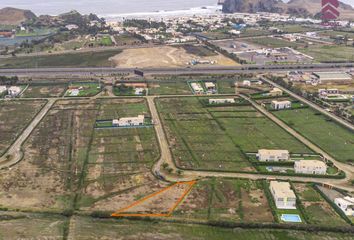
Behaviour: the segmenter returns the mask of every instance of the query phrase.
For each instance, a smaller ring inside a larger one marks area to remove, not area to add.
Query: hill
[[[319,14],[321,10],[321,0],[290,0],[287,4],[280,0],[225,0],[223,6],[223,12],[227,13],[242,12],[250,13],[261,12],[285,13],[297,16],[315,16]],[[340,5],[339,10],[341,14],[341,19],[346,19],[350,20],[354,19],[354,9],[349,5],[341,2]]]
[[[35,19],[37,18],[35,14],[32,12],[28,10],[24,10],[13,8],[2,8],[4,9],[0,9],[0,24],[7,25],[18,25],[23,22],[31,19]]]

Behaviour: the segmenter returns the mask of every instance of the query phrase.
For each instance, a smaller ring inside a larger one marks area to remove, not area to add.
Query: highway
[[[146,74],[224,74],[247,73],[263,73],[268,70],[270,72],[285,72],[293,70],[303,70],[320,71],[333,70],[333,68],[347,69],[354,68],[354,63],[320,63],[318,64],[305,64],[277,65],[245,65],[232,67],[214,66],[193,66],[189,68],[119,68],[105,67],[99,68],[95,67],[89,68],[32,68],[6,69],[0,69],[0,75],[8,76],[19,75],[26,75],[30,76],[37,75],[46,75],[50,74],[51,76],[60,75],[90,75],[99,74],[103,75],[120,74],[131,73],[135,70],[138,69],[142,71]]]

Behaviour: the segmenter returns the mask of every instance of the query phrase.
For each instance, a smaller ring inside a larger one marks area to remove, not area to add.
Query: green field
[[[261,114],[256,111],[252,106],[204,107],[204,102],[208,98],[187,97],[182,98],[162,98],[157,101],[157,105],[163,121],[169,140],[174,158],[178,166],[183,168],[204,169],[212,169],[234,171],[252,171],[254,170],[244,153],[247,152],[257,152],[260,148],[281,149],[289,149],[290,152],[303,153],[307,153],[311,152],[308,148],[299,142],[277,125]]]
[[[247,39],[247,42],[253,43],[254,44],[268,47],[273,48],[278,48],[287,47],[296,48],[300,46],[301,46],[301,44],[294,42],[287,41],[282,39],[271,37],[264,37],[260,38],[255,38]]]
[[[93,52],[79,53],[75,53],[56,55],[39,56],[23,57],[14,57],[10,58],[2,59],[0,64],[0,68],[24,68],[47,67],[109,67],[113,65],[109,60],[109,58],[121,53],[121,50],[108,50],[106,51]]]
[[[305,109],[301,109],[284,111],[276,111],[272,113],[285,122],[291,127],[338,160],[342,162],[354,162],[354,135],[351,131],[344,128],[333,121],[311,109],[310,107]]]
[[[315,58],[316,61],[321,62],[341,62],[354,61],[354,49],[353,47],[341,46],[336,46],[318,45],[314,45],[307,48],[298,49],[299,51],[309,55]]]
[[[202,57],[216,56],[218,54],[204,46],[196,45],[183,45],[183,49],[185,49],[187,53]]]
[[[192,95],[192,93],[189,87],[187,82],[183,81],[176,80],[174,81],[169,80],[164,82],[163,81],[155,83],[149,83],[149,95]]]

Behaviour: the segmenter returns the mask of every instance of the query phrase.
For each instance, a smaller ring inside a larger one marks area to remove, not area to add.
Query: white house
[[[348,216],[354,216],[354,198],[352,197],[347,196],[343,198],[336,198],[334,199],[334,203]]]
[[[201,85],[201,84],[193,82],[192,84],[191,82],[191,86],[195,94],[200,94],[204,93],[204,90],[202,86]]]
[[[251,81],[247,80],[244,80],[243,82],[243,86],[251,86]]]
[[[135,95],[143,95],[143,94],[145,90],[144,88],[135,88]]]
[[[280,209],[296,209],[296,197],[295,193],[291,189],[290,184],[287,182],[270,181],[270,190],[277,208]]]
[[[278,162],[281,161],[287,161],[290,159],[290,155],[288,150],[276,150],[260,149],[259,151],[258,149],[258,154],[256,155],[259,161],[267,162],[270,161]]]
[[[16,86],[12,86],[7,89],[8,93],[8,95],[12,96],[10,97],[15,97],[19,95],[21,92],[22,91],[20,87]]]
[[[140,126],[144,125],[144,121],[145,117],[144,115],[138,115],[138,117],[129,117],[125,118],[115,119],[112,121],[112,125],[115,127],[121,127],[136,126]]]
[[[209,104],[218,104],[231,103],[235,103],[235,100],[233,98],[230,98],[226,99],[209,99]]]
[[[326,174],[327,170],[327,166],[325,162],[317,160],[298,160],[300,161],[295,161],[294,167],[295,171],[295,173],[308,174],[315,174],[322,175]]]
[[[211,82],[207,82],[206,81],[205,86],[208,92],[209,91],[215,91],[216,90],[216,86],[215,83]]]
[[[290,109],[291,107],[291,101],[277,101],[275,100],[271,102],[271,105],[272,109],[278,110],[285,109]]]

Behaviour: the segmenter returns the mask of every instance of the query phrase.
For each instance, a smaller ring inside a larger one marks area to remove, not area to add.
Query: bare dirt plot
[[[29,86],[26,91],[22,94],[22,98],[41,98],[58,97],[62,96],[64,94],[66,87],[66,85],[45,85],[41,86],[33,85],[31,86]]]
[[[31,121],[35,115],[39,112],[41,108],[47,101],[37,100],[35,101],[1,101],[0,104],[0,156],[4,154],[6,150],[11,144],[21,133]]]
[[[182,48],[173,47],[169,46],[163,46],[161,47],[144,48],[132,49],[126,49],[121,53],[111,58],[111,60],[115,63],[117,67],[128,67],[126,68],[135,67],[185,67],[193,60],[197,59],[205,61],[216,61],[215,65],[226,66],[235,66],[239,64],[230,59],[224,56],[219,54],[215,56],[204,56],[204,57],[191,54],[186,52],[186,50]]]
[[[322,197],[311,185],[307,184],[302,184],[298,183],[294,184],[296,192],[297,192],[305,209],[305,213],[308,217],[310,223],[320,225],[343,226],[347,225],[347,224]]]
[[[72,207],[72,198],[78,187],[83,165],[87,156],[87,149],[97,110],[95,104],[87,101],[58,101],[47,114],[24,144],[24,158],[20,163],[12,167],[11,170],[4,170],[1,172],[0,191],[4,193],[0,196],[0,205],[9,208],[51,209],[56,210],[67,209]]]
[[[0,220],[0,239],[45,239],[58,240],[63,239],[65,218],[56,216],[54,217],[49,216],[45,216],[38,214],[17,213],[9,212],[0,212],[1,218],[8,218],[8,220]]]

